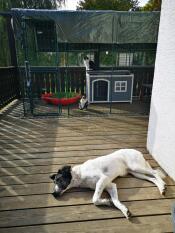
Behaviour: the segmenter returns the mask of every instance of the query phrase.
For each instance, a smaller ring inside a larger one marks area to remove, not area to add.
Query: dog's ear
[[[62,169],[62,173],[63,177],[67,177],[65,178],[69,177],[72,177],[71,172],[71,166],[64,166]]]
[[[50,175],[50,179],[54,180],[56,175],[57,174],[52,174],[54,175]]]
[[[62,174],[62,169],[59,169],[57,173],[60,174]]]

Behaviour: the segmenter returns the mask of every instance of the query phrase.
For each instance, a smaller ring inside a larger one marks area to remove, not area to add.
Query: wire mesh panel
[[[49,115],[47,114],[82,116],[114,113],[121,114],[145,113],[150,112],[139,106],[144,106],[143,101],[146,97],[150,97],[153,77],[157,35],[159,18],[159,13],[142,14],[132,13],[110,12],[106,11],[99,12],[91,11],[79,12],[28,10],[22,10],[16,9],[14,11],[16,41],[17,41],[18,60],[21,76],[21,84],[23,96],[24,110],[24,114],[41,115]],[[80,103],[86,99],[88,103],[88,107],[83,110]],[[138,21],[142,27],[142,34],[139,32]]]

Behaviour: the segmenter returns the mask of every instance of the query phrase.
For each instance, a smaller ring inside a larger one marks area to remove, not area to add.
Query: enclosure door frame
[[[92,103],[105,103],[109,102],[110,92],[110,81],[106,79],[98,78],[100,79],[96,79],[92,81]],[[107,90],[107,100],[106,101],[102,100],[103,101],[98,101],[94,100],[94,83],[99,81],[103,81],[107,82],[108,87]]]

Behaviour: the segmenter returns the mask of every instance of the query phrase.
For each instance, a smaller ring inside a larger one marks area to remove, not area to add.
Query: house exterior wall
[[[157,161],[164,170],[175,180],[175,12],[175,0],[162,0],[162,6],[159,31],[157,52],[156,57],[155,69],[153,86],[151,103],[149,123],[148,130],[147,147],[149,151]]]

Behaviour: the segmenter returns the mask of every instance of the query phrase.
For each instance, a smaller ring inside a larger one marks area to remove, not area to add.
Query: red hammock
[[[53,94],[47,93],[46,94],[42,94],[41,99],[50,104],[59,105],[67,106],[68,105],[76,103],[80,100],[81,96],[80,95],[74,96],[76,97],[66,98],[59,98],[53,97]]]

